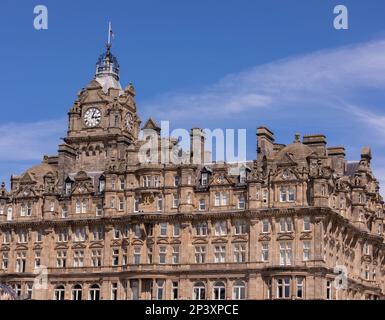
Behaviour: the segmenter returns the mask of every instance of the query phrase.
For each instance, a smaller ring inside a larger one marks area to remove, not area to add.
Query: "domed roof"
[[[110,49],[110,45],[107,45],[107,49],[99,58],[97,62],[96,67],[95,79],[100,85],[106,94],[110,88],[118,89],[122,93],[122,88],[119,79],[119,64],[117,58],[111,53]]]
[[[289,156],[294,160],[306,160],[307,157],[314,153],[314,152],[311,148],[304,144],[300,142],[299,135],[300,134],[296,134],[296,136],[295,141],[291,144],[288,145],[282,149],[276,154],[275,158],[277,161],[281,161],[286,160],[288,155]]]
[[[104,53],[100,55],[96,65],[96,77],[99,77],[104,75],[108,75],[113,76],[118,80],[119,80],[119,64],[117,58],[112,54],[110,50],[110,46],[108,44],[107,49]]]

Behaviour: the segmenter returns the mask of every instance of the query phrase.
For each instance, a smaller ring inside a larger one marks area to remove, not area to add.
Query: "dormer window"
[[[65,194],[68,195],[71,193],[72,189],[72,183],[70,182],[66,182],[65,185]]]
[[[239,182],[242,184],[246,182],[246,170],[245,168],[241,168],[240,171]]]
[[[101,193],[105,191],[105,179],[102,175],[102,177],[100,177],[99,182],[99,192]]]
[[[206,173],[202,173],[201,180],[201,185],[203,186],[207,186],[208,182],[208,174]]]

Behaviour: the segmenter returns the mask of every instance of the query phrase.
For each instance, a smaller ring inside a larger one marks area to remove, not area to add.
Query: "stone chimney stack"
[[[327,142],[326,140],[326,136],[322,134],[315,134],[313,135],[305,135],[303,138],[303,144],[307,145],[308,146],[313,150],[320,156],[325,156],[326,154],[326,146]]]
[[[257,159],[258,159],[266,155],[268,157],[273,154],[274,150],[274,133],[264,126],[257,128]]]
[[[327,152],[329,157],[331,157],[332,165],[333,168],[337,174],[337,175],[341,176],[345,174],[346,168],[346,162],[345,157],[346,153],[345,152],[345,148],[340,146],[336,146],[338,147],[331,147],[327,148]]]
[[[205,136],[203,130],[199,128],[192,128],[190,134],[190,155],[191,163],[200,165],[199,164],[203,165],[205,162]]]

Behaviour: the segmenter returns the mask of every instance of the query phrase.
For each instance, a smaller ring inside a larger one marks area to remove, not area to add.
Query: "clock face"
[[[131,130],[133,123],[133,116],[129,113],[128,112],[125,119],[126,125],[127,130]]]
[[[101,112],[99,109],[95,108],[91,108],[87,110],[84,116],[84,121],[87,127],[94,127],[98,125],[100,123],[101,119]]]

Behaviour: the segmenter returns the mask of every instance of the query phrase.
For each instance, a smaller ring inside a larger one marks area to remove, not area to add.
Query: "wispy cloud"
[[[34,161],[41,160],[44,153],[56,153],[59,142],[59,138],[65,134],[65,129],[66,123],[65,119],[58,120],[44,121],[32,123],[16,123],[0,124],[0,150],[2,150],[1,154],[0,161],[4,162],[19,161]]]
[[[381,40],[329,50],[325,50],[305,55],[293,57],[254,67],[243,72],[229,75],[211,86],[199,89],[194,92],[188,92],[168,93],[145,102],[143,108],[147,112],[162,114],[162,111],[167,110],[167,116],[170,120],[195,119],[207,115],[215,115],[215,119],[233,117],[233,115],[242,112],[256,112],[266,108],[273,111],[275,107],[293,106],[305,104],[309,107],[322,105],[326,106],[338,106],[340,102],[356,95],[357,91],[362,91],[369,88],[385,89],[385,41]]]
[[[11,174],[20,174],[26,169],[32,165],[41,161],[44,154],[55,154],[57,151],[57,147],[60,142],[59,138],[65,135],[66,123],[64,118],[59,120],[43,121],[32,123],[14,123],[0,124],[0,180],[8,182]]]

